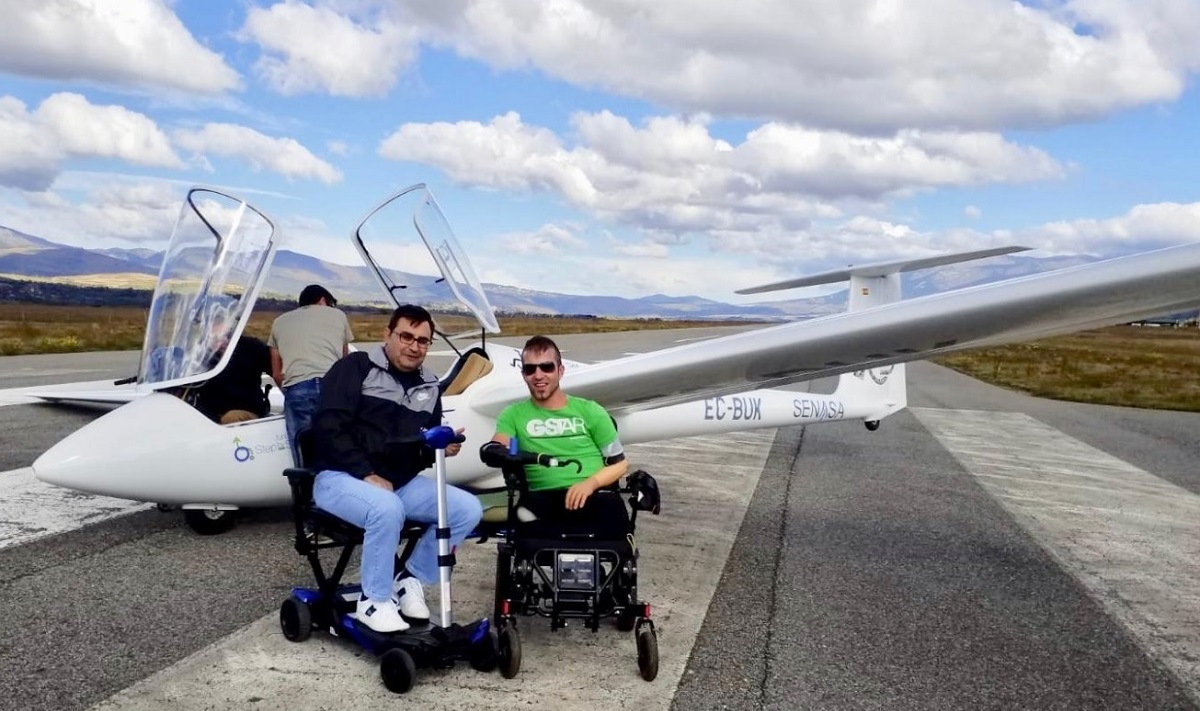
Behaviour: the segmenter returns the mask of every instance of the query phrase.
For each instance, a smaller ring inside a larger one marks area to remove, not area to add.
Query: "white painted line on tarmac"
[[[476,672],[463,662],[450,671],[419,670],[415,688],[399,700],[381,684],[377,660],[352,645],[316,630],[308,641],[297,645],[283,639],[275,612],[92,707],[97,710],[251,708],[367,709],[397,705],[429,711],[561,709],[572,711],[618,708],[667,711],[772,445],[774,430],[628,446],[631,468],[644,468],[658,478],[663,497],[662,516],[638,515],[639,595],[652,604],[660,652],[660,670],[656,680],[648,683],[639,677],[633,634],[619,632],[611,622],[594,634],[578,623],[551,633],[548,619],[532,617],[519,620],[523,652],[522,672],[514,679]],[[461,546],[454,578],[454,619],[464,623],[490,613],[496,555],[494,543]],[[436,591],[429,589],[430,606],[436,614]]]
[[[150,508],[149,504],[88,494],[50,485],[36,479],[30,467],[0,472],[0,549],[36,540],[43,537],[67,532],[92,523]]]
[[[1068,571],[1078,579],[1113,618],[1127,628],[1149,654],[1174,672],[1194,698],[1200,700],[1200,533],[1200,497],[1188,491],[1066,435],[1024,414],[911,408],[920,421],[1008,512]]]
[[[0,373],[0,380],[24,378],[42,377],[100,372],[107,370],[100,368],[60,368],[56,369],[24,369],[14,372]]]

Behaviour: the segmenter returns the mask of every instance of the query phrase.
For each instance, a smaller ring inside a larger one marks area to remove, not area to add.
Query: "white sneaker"
[[[368,599],[361,595],[357,605],[356,616],[358,620],[376,632],[385,633],[401,632],[409,629],[409,625],[402,617],[393,598],[382,602]]]
[[[430,611],[425,602],[423,586],[417,578],[410,576],[394,581],[395,598],[398,602],[400,614],[405,618],[420,621],[428,621],[430,617]]]

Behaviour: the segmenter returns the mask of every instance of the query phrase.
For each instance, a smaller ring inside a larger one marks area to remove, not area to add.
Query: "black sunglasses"
[[[523,363],[521,368],[523,375],[528,376],[533,374],[539,369],[545,373],[551,373],[558,369],[558,364],[554,362],[543,362],[539,363]]]

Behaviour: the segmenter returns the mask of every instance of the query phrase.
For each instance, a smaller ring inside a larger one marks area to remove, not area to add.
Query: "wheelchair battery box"
[[[593,553],[559,552],[556,560],[558,585],[560,590],[595,590],[597,583],[597,556]]]

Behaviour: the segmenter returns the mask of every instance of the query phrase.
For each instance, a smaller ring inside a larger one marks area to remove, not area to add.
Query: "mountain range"
[[[675,297],[660,294],[636,298],[613,296],[559,294],[495,284],[484,284],[491,304],[500,312],[551,315],[587,315],[632,318],[792,320],[844,311],[848,296],[845,290],[819,297],[735,305],[693,296]],[[88,249],[64,245],[0,226],[0,276],[23,280],[152,290],[156,281],[164,252],[147,249]],[[342,303],[385,304],[380,289],[367,268],[331,263],[298,252],[278,250],[264,288],[264,295],[290,301],[306,284],[319,283],[328,287]],[[1040,258],[1012,255],[903,274],[902,291],[908,298],[1089,262],[1087,257]],[[407,299],[433,306],[450,302],[450,293],[442,284],[423,287],[414,286],[404,292]]]

